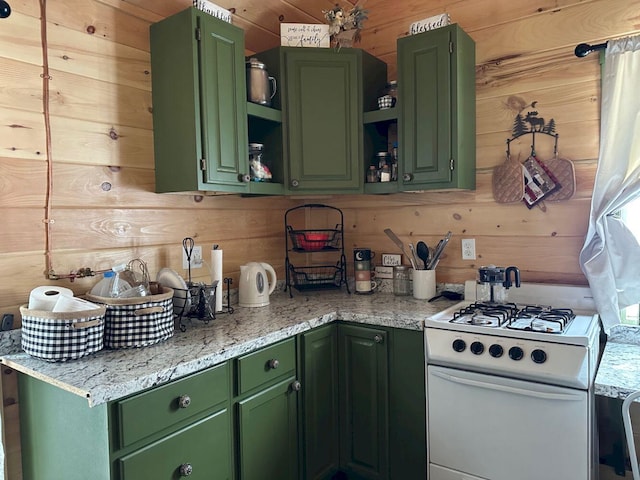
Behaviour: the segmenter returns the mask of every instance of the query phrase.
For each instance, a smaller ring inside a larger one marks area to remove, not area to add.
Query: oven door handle
[[[524,389],[493,383],[489,383],[481,381],[464,378],[448,374],[438,371],[433,371],[431,374],[446,380],[456,383],[474,387],[503,392],[524,396],[548,400],[567,401],[581,401],[582,397],[578,394],[560,393],[553,393]]]

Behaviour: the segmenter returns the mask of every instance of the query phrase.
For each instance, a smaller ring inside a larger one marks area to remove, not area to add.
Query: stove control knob
[[[459,352],[463,352],[466,348],[466,344],[464,340],[460,339],[455,339],[452,345],[454,351]]]
[[[470,345],[470,349],[473,354],[478,355],[482,354],[484,351],[484,346],[481,342],[475,341]]]
[[[521,360],[524,356],[524,352],[523,352],[522,348],[516,346],[510,348],[508,353],[510,358],[513,360],[517,361]]]
[[[531,358],[535,363],[540,364],[544,363],[547,359],[547,355],[546,352],[540,349],[534,349],[531,354]]]
[[[503,347],[501,345],[497,344],[492,344],[489,349],[489,352],[491,356],[495,358],[499,358],[503,355],[504,351]]]

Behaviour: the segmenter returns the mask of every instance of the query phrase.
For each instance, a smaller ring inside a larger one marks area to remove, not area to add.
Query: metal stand
[[[346,285],[347,292],[350,293],[346,275],[346,258],[344,248],[344,221],[342,211],[334,207],[321,204],[306,204],[286,210],[285,219],[286,257],[285,262],[286,277],[285,292],[288,288],[291,298],[293,295],[291,287],[295,287],[298,291],[332,289],[340,289],[342,285]],[[290,214],[301,209],[329,209],[330,213],[335,213],[337,222],[334,228],[326,229],[294,229],[290,224]],[[339,258],[334,265],[308,265],[308,259],[299,254],[329,253],[334,251]],[[296,262],[304,260],[303,266]],[[291,261],[295,257],[296,264]]]

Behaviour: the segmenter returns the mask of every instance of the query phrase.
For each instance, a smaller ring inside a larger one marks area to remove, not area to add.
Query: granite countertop
[[[86,398],[91,406],[100,405],[157,385],[174,380],[327,323],[338,320],[422,331],[424,319],[457,302],[441,299],[432,303],[407,297],[397,297],[390,293],[377,292],[371,295],[349,294],[344,290],[300,293],[294,291],[293,299],[283,292],[272,295],[270,306],[255,308],[236,307],[233,314],[220,314],[208,324],[198,320],[187,320],[187,332],[176,331],[173,337],[164,342],[152,346],[134,349],[106,350],[74,361],[53,363],[34,358],[18,350],[19,338],[15,333],[0,340],[1,363],[9,367]]]
[[[623,400],[631,393],[640,389],[640,327],[618,325],[613,328],[609,334],[600,363],[594,386],[595,394]]]

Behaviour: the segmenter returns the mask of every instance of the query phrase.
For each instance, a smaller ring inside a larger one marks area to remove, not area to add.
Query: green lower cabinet
[[[412,479],[426,479],[426,408],[424,346],[423,332],[418,331],[340,323],[319,328],[303,334],[301,344],[303,417],[301,430],[305,470],[302,478],[309,480],[349,479],[353,480]]]
[[[215,480],[231,480],[231,448],[229,430],[229,415],[226,409],[201,420],[197,423],[117,460],[120,480],[177,480],[188,475],[190,479]]]
[[[239,472],[238,480],[263,480],[267,479],[290,480],[298,480],[297,397],[297,388],[294,376],[244,400],[238,402]]]
[[[341,465],[347,474],[360,478],[375,480],[388,478],[389,453],[388,380],[388,352],[387,331],[380,329],[348,325],[340,325],[338,329],[339,353],[341,433],[340,437]]]
[[[389,329],[389,397],[389,479],[427,479],[426,434],[426,406],[424,332],[420,331],[397,329]]]
[[[229,414],[229,371],[227,362],[217,366],[111,403],[90,407],[87,399],[27,375],[19,374],[20,422],[23,476],[24,480],[177,480],[191,470],[190,479],[232,480],[232,455],[231,422]]]
[[[310,480],[329,480],[339,469],[339,427],[338,358],[337,325],[332,324],[309,331],[303,335],[301,344],[302,352],[302,406],[304,419],[301,429],[302,443],[304,447],[304,478]]]

